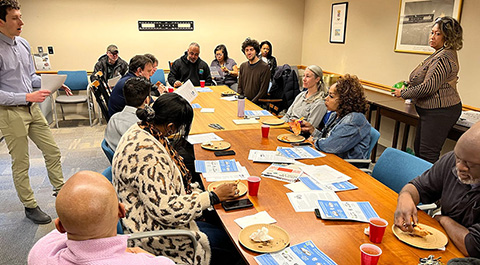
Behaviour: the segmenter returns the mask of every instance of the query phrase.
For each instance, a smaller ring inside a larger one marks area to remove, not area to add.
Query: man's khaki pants
[[[64,180],[61,165],[61,154],[48,125],[38,105],[34,104],[30,106],[0,106],[0,129],[5,139],[12,161],[12,173],[15,187],[19,198],[25,207],[32,208],[37,206],[33,191],[30,185],[28,172],[29,168],[28,136],[42,152],[45,160],[49,179],[55,190],[59,190],[63,186]]]

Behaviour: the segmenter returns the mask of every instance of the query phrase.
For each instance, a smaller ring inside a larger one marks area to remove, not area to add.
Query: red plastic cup
[[[270,126],[268,125],[263,124],[261,127],[262,135],[263,138],[268,138]]]
[[[247,178],[248,182],[248,191],[250,196],[257,196],[259,188],[259,186],[261,178],[256,176],[251,176]]]
[[[172,87],[168,87],[168,92],[170,93],[174,92],[174,88]]]
[[[374,217],[369,219],[369,237],[371,242],[376,243],[381,243],[383,237],[387,226],[388,226],[388,222],[385,220],[381,218]]]
[[[381,248],[377,246],[372,244],[366,243],[367,244],[363,244],[360,246],[361,254],[361,265],[375,265],[377,264],[379,259],[382,252]]]
[[[205,87],[205,80],[200,80],[200,87],[203,88]]]

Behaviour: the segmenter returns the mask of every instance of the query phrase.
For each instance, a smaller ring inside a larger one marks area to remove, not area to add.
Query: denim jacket
[[[314,140],[315,146],[318,150],[328,153],[332,153],[344,159],[367,159],[368,151],[369,151],[371,126],[363,114],[358,112],[353,112],[338,120],[337,119],[337,113],[333,112],[324,128],[320,131],[316,129],[312,135]]]

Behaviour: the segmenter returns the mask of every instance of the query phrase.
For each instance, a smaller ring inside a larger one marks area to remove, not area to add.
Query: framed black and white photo
[[[345,43],[346,24],[348,7],[348,2],[344,2],[340,3],[333,3],[332,6],[331,18],[330,35],[330,43]]]
[[[414,53],[429,54],[433,53],[434,49],[429,46],[429,35],[436,18],[446,16],[452,17],[459,21],[461,13],[462,0],[431,0],[427,1],[423,0],[400,0],[400,4],[395,47],[395,51],[398,52]]]

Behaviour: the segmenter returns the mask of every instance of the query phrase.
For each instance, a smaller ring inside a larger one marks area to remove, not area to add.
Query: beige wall
[[[399,8],[399,0],[375,0],[349,1],[347,21],[346,39],[345,44],[329,44],[331,3],[340,1],[322,0],[305,0],[305,16],[302,59],[303,64],[317,64],[326,70],[339,73],[353,73],[363,79],[389,85],[408,78],[409,74],[427,55],[394,52],[395,39]],[[464,32],[464,48],[459,51],[460,71],[458,88],[464,104],[480,108],[480,94],[475,86],[478,82],[478,75],[480,68],[480,54],[476,49],[475,43],[480,43],[480,34],[477,34],[480,23],[480,18],[474,10],[480,10],[480,1],[474,1],[464,0],[461,22]]]
[[[258,1],[254,0],[232,1],[211,0],[207,1],[188,0],[174,1],[143,0],[139,1],[123,0],[84,0],[80,1],[66,0],[21,0],[22,12],[25,23],[23,35],[35,50],[37,46],[54,46],[55,54],[50,57],[53,70],[93,69],[94,64],[110,43],[115,43],[119,48],[121,57],[128,61],[134,54],[153,53],[157,58],[161,68],[168,68],[168,60],[172,61],[182,55],[190,42],[195,41],[201,45],[201,57],[209,64],[214,59],[213,50],[217,44],[223,43],[227,46],[230,57],[240,63],[247,60],[241,51],[241,43],[249,36],[260,41],[267,39],[273,43],[273,53],[277,58],[279,64],[290,63],[297,64],[301,63],[301,55],[304,15],[304,1],[276,0]],[[196,30],[184,32],[138,32],[137,20],[194,20]]]

